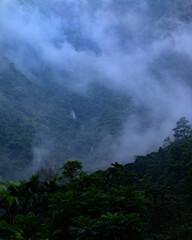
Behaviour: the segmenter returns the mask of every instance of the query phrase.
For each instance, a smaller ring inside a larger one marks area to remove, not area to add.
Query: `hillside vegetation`
[[[1,101],[0,108],[0,175],[4,178],[13,179],[26,168],[31,166],[32,160],[36,158],[34,149],[38,148],[41,155],[40,165],[45,163],[54,161],[60,165],[68,158],[77,159],[91,164],[95,161],[100,160],[101,156],[105,157],[106,163],[109,158],[108,141],[117,137],[122,126],[123,120],[134,111],[139,111],[139,108],[134,108],[130,97],[108,88],[101,84],[94,84],[90,85],[89,90],[83,94],[70,90],[64,86],[48,80],[44,82],[39,83],[28,79],[17,71],[12,64],[11,65],[4,58],[0,63],[0,85],[1,87],[0,96]],[[45,157],[41,152],[46,151]]]
[[[0,225],[1,239],[58,240],[65,238],[77,240],[82,239],[88,239],[92,240],[101,239],[105,240],[107,239],[154,240],[191,240],[192,228],[191,204],[192,178],[192,140],[190,131],[186,134],[189,125],[185,118],[181,118],[177,123],[177,127],[174,129],[175,133],[180,133],[180,138],[169,143],[158,151],[144,156],[139,156],[134,163],[123,166],[117,163],[113,164],[111,167],[104,171],[100,170],[90,174],[82,171],[82,166],[81,162],[68,160],[66,164],[61,168],[59,174],[52,172],[47,173],[43,170],[37,175],[32,176],[29,181],[22,181],[17,183],[1,181],[1,201],[0,199],[1,218]]]

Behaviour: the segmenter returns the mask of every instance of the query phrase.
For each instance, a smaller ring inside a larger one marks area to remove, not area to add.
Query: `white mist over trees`
[[[97,159],[102,158],[104,150],[110,154],[107,159],[114,158],[123,163],[133,159],[134,154],[143,154],[157,148],[165,137],[170,134],[172,128],[180,116],[185,116],[191,121],[192,113],[190,108],[192,101],[192,94],[191,81],[192,71],[191,67],[192,59],[191,2],[179,0],[172,1],[132,0],[123,0],[119,1],[111,0],[33,0],[29,1],[9,0],[1,0],[0,5],[0,54],[6,61],[13,64],[15,71],[24,76],[33,84],[33,97],[38,90],[34,89],[46,89],[46,93],[42,94],[50,104],[48,108],[42,97],[39,101],[40,91],[35,98],[40,102],[40,109],[34,110],[37,104],[30,103],[30,110],[29,119],[35,110],[39,122],[44,118],[54,127],[48,135],[46,124],[37,129],[35,134],[40,135],[43,130],[42,149],[46,148],[51,149],[60,141],[66,146],[69,141],[76,151],[83,148],[87,154],[92,148],[96,149],[93,140],[95,126],[98,121],[102,126],[110,121],[110,131],[106,130],[102,132],[98,126],[99,133],[95,138],[99,144]],[[100,99],[92,90],[94,84],[103,86],[110,91],[115,92],[114,102],[107,103],[108,97],[105,91]],[[58,109],[56,105],[61,107],[69,131],[57,121],[59,117],[54,113]],[[78,134],[71,134],[72,128],[85,133],[84,137],[79,136],[82,142],[81,148],[75,141]],[[17,101],[21,95],[26,102],[26,97],[22,90],[22,83],[15,81],[16,85],[14,89],[19,92]],[[70,111],[71,105],[77,115],[76,123],[71,124]],[[67,133],[62,140],[56,140],[62,137],[52,133],[55,131]],[[71,96],[70,90],[76,95],[75,106]],[[97,96],[98,104],[89,99]],[[60,94],[51,94],[58,87]],[[121,122],[113,117],[115,111]],[[118,100],[118,96],[127,96],[122,100]],[[66,158],[78,157],[74,154]],[[60,151],[67,152],[61,146]],[[65,99],[64,107],[61,99]],[[96,118],[100,112],[102,117]],[[85,115],[88,122],[80,122],[85,120]],[[36,150],[36,140],[33,144]],[[110,119],[115,120],[112,125]],[[102,105],[107,107],[101,110]],[[118,132],[114,125],[119,127]],[[99,166],[99,161],[94,164]],[[60,99],[55,100],[58,95]],[[5,92],[0,92],[4,96]],[[51,100],[53,95],[55,99]]]

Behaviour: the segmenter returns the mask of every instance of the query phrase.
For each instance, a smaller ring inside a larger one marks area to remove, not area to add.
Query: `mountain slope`
[[[185,140],[175,141],[168,146],[164,148],[159,148],[159,151],[148,154],[145,156],[137,156],[135,162],[128,164],[125,166],[129,171],[141,174],[145,176],[145,180],[150,183],[159,186],[163,186],[167,187],[169,186],[173,187],[181,182],[190,174],[192,165],[192,137]]]
[[[101,143],[106,138],[113,138],[117,137],[123,121],[133,110],[130,98],[121,93],[110,90],[100,84],[93,84],[86,94],[81,94],[68,89],[54,82],[48,81],[39,83],[29,80],[15,69],[14,65],[2,60],[0,76],[1,94],[0,119],[1,126],[0,129],[0,139],[1,143],[0,160],[2,166],[0,175],[5,176],[11,174],[18,168],[22,168],[30,165],[35,156],[34,149],[38,149],[40,156],[39,162],[37,168],[46,161],[55,162],[63,162],[68,158],[76,159],[89,162],[98,159],[102,154],[105,155],[107,162],[109,149],[105,146],[105,142]]]

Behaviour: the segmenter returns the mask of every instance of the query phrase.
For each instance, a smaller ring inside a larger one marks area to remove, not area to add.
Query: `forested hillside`
[[[137,157],[135,162],[124,166],[116,163],[106,170],[101,172],[101,170],[88,174],[82,170],[82,166],[81,162],[68,160],[66,164],[58,171],[53,170],[48,172],[42,169],[38,175],[33,175],[29,181],[23,181],[15,183],[1,181],[0,189],[0,193],[2,197],[0,201],[1,216],[0,227],[0,239],[5,240],[5,239],[58,240],[65,238],[71,240],[87,239],[94,240],[101,239],[105,240],[108,239],[121,240],[125,239],[136,240],[191,240],[192,228],[191,206],[192,176],[192,140],[190,136],[184,139],[176,140],[167,146],[145,156]]]
[[[36,158],[35,153],[36,147],[40,153],[45,149],[49,151],[39,159],[39,166],[34,166],[34,171],[46,162],[55,161],[55,164],[64,162],[69,156],[74,159],[89,161],[97,161],[103,155],[107,159],[109,158],[105,138],[114,138],[118,136],[118,132],[121,128],[123,119],[136,110],[131,103],[131,98],[119,92],[111,90],[100,84],[95,84],[90,87],[88,93],[83,95],[63,87],[50,81],[46,81],[46,83],[34,83],[15,70],[14,66],[6,62],[6,59],[2,59],[0,75],[1,95],[0,118],[0,140],[1,144],[0,159],[0,176],[7,177],[16,175],[24,169],[31,166],[32,160]]]

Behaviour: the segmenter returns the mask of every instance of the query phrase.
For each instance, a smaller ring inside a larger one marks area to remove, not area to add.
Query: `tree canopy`
[[[177,127],[173,128],[175,140],[178,140],[185,139],[191,135],[192,131],[191,125],[190,125],[188,120],[184,117],[182,117],[176,122],[176,126]]]

